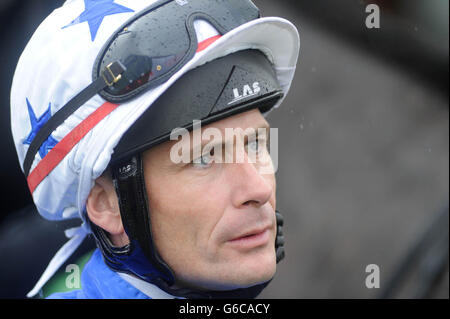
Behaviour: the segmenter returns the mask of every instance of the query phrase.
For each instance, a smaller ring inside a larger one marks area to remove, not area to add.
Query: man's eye
[[[248,144],[248,148],[253,151],[256,152],[257,152],[260,146],[259,141],[257,140],[253,140],[255,141],[250,141]]]
[[[213,161],[213,156],[212,156],[209,154],[205,154],[198,158],[197,158],[192,161],[192,165],[197,168],[205,168],[210,167]]]
[[[265,151],[263,150],[267,148],[267,142],[266,140],[262,138],[260,138],[253,140],[249,141],[247,146],[249,150],[250,150],[254,152]]]

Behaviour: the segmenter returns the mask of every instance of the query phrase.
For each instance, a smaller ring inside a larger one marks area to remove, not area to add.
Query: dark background
[[[301,54],[295,79],[290,93],[280,110],[273,112],[268,119],[272,126],[280,129],[277,201],[278,208],[285,215],[286,259],[279,265],[277,276],[261,296],[268,298],[374,298],[378,297],[409,298],[449,298],[448,257],[448,197],[449,185],[448,102],[449,2],[445,0],[394,0],[390,1],[322,0],[254,0],[264,15],[286,17],[298,27],[301,35]],[[0,4],[0,30],[2,42],[0,88],[1,114],[0,199],[3,206],[0,218],[0,298],[21,298],[31,289],[52,256],[65,241],[62,231],[67,224],[45,222],[35,211],[17,160],[10,129],[9,95],[13,73],[20,54],[37,26],[53,9],[62,4],[61,0],[20,1],[2,0]],[[365,27],[366,7],[369,3],[379,4],[381,11],[381,29],[369,29]],[[367,264],[377,264],[381,272],[381,289],[368,289],[365,285]]]

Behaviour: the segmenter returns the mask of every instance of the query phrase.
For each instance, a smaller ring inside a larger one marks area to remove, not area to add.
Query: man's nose
[[[260,207],[270,200],[273,190],[273,184],[258,171],[258,166],[248,161],[248,154],[244,154],[245,158],[242,163],[235,163],[229,164],[229,169],[231,170],[232,198],[233,205],[237,208],[248,205],[253,205],[256,207]]]

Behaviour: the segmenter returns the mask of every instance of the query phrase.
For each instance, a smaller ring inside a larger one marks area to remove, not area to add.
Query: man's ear
[[[92,188],[87,200],[86,208],[89,219],[94,223],[108,232],[111,236],[114,244],[119,241],[121,245],[123,240],[126,236],[122,222],[120,212],[117,195],[111,178],[105,174],[97,179],[93,188]]]

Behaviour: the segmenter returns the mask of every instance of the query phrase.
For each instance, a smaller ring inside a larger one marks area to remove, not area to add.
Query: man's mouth
[[[255,229],[251,230],[239,236],[228,241],[228,243],[237,248],[245,249],[249,249],[253,248],[267,244],[270,238],[270,227],[263,227],[265,228]]]

